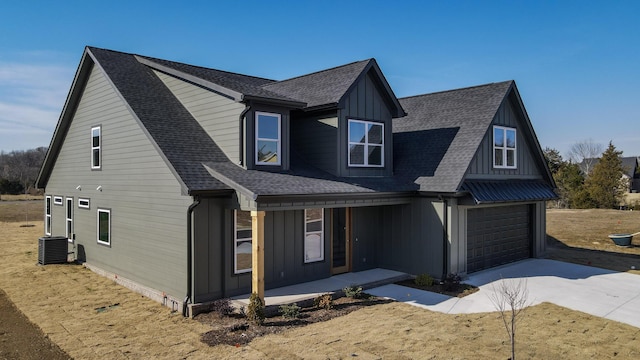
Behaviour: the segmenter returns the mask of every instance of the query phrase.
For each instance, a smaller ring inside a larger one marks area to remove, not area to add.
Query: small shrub
[[[344,288],[343,289],[345,296],[351,298],[356,299],[360,299],[364,297],[363,289],[361,286],[351,285]]]
[[[292,319],[296,319],[300,317],[300,312],[301,308],[295,303],[293,304],[288,304],[280,305],[279,310],[283,318]]]
[[[234,312],[234,308],[231,303],[230,299],[226,298],[224,299],[219,299],[212,302],[209,307],[210,311],[218,313],[221,316],[227,316],[233,313]]]
[[[318,308],[323,308],[321,309],[329,310],[333,308],[333,299],[332,294],[328,293],[319,296],[314,299],[314,306]]]
[[[259,325],[263,325],[265,318],[265,306],[262,300],[256,293],[252,293],[249,300],[249,304],[246,311],[247,319],[252,322]]]
[[[461,282],[461,278],[459,275],[455,274],[448,274],[443,281],[443,287],[445,291],[457,291],[459,288]]]
[[[416,277],[414,281],[416,285],[424,287],[429,287],[433,286],[434,282],[434,278],[431,275],[427,274],[421,274]]]

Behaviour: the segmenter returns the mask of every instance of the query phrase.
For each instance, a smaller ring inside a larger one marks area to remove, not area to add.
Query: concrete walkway
[[[530,305],[547,302],[600,317],[625,323],[640,328],[640,276],[592,267],[544,259],[530,259],[471,274],[464,282],[479,287],[480,291],[462,298],[453,298],[443,295],[414,289],[392,284],[366,290],[370,294],[391,299],[431,310],[449,314],[491,312],[497,310],[490,299],[496,285],[501,281],[513,281],[526,280]]]

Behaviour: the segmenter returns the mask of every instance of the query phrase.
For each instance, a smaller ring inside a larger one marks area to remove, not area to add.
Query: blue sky
[[[542,147],[554,147],[565,155],[572,144],[589,139],[606,145],[610,140],[627,156],[640,155],[640,1],[247,1],[84,1],[8,1],[0,3],[0,151],[22,150],[48,145],[85,45],[135,53],[280,80],[374,56],[397,96],[402,97],[512,79],[516,81]]]

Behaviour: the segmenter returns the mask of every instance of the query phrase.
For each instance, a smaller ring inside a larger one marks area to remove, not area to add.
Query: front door
[[[337,208],[332,210],[332,225],[331,248],[331,264],[332,274],[337,274],[351,271],[350,270],[350,248],[349,219],[350,209],[346,208]]]

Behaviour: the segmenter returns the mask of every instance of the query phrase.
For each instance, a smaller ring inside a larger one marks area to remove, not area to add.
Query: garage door
[[[469,273],[492,267],[528,258],[531,256],[531,243],[532,239],[530,205],[518,205],[516,206],[490,207],[467,210],[467,272]]]

